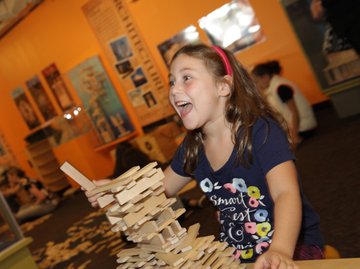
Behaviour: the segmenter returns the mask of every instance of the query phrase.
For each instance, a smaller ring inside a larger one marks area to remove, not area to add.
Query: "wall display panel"
[[[335,86],[356,78],[358,79],[360,75],[360,57],[347,41],[339,37],[326,21],[325,17],[316,19],[311,11],[311,0],[282,0],[281,2],[305,52],[321,87],[324,91],[331,93],[331,87]]]
[[[13,152],[6,140],[4,135],[0,130],[0,165],[16,165],[17,163],[16,157]],[[1,168],[0,171],[1,173]]]
[[[29,129],[33,129],[39,126],[40,122],[38,117],[35,112],[34,109],[29,100],[23,89],[19,87],[12,91],[11,95],[18,109],[24,120],[29,128]]]
[[[92,124],[86,111],[80,106],[75,106],[71,109],[69,109],[62,115],[58,116],[54,118],[46,124],[42,130],[46,137],[50,138],[52,146],[58,146],[74,139],[89,132],[94,132],[94,143],[96,143],[98,139]]]
[[[74,102],[60,73],[55,63],[52,63],[42,71],[42,73],[49,86],[52,91],[52,92],[55,97],[58,104],[62,110],[63,111],[64,111],[74,106]]]
[[[134,128],[120,100],[115,91],[115,89],[108,76],[98,56],[94,56],[84,61],[70,70],[67,75],[82,101],[84,107],[88,114],[102,144],[109,143],[134,131]]]
[[[265,40],[265,36],[262,31],[253,9],[248,0],[234,0],[229,3],[224,5],[198,20],[199,25],[206,33],[212,44],[228,49],[234,52],[242,50]]]
[[[53,105],[50,100],[50,99],[38,77],[39,76],[35,76],[27,81],[26,80],[26,84],[31,94],[35,103],[37,104],[38,108],[42,115],[45,120],[46,121],[47,121],[55,117],[57,114]]]
[[[83,7],[83,11],[87,19],[104,51],[108,61],[110,62],[116,73],[122,88],[135,111],[141,125],[145,126],[158,121],[175,113],[168,100],[168,88],[167,84],[160,75],[160,72],[156,66],[153,59],[137,29],[124,1],[120,0],[89,0]]]

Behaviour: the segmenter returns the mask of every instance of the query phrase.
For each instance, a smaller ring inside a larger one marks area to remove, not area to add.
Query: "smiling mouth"
[[[179,115],[182,117],[186,116],[191,110],[193,106],[190,102],[186,102],[180,101],[182,102],[178,102],[177,101],[176,106],[179,112]]]

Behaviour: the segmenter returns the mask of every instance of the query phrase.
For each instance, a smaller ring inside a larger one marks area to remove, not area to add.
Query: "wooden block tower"
[[[186,211],[183,207],[175,210],[170,206],[177,200],[173,198],[167,198],[164,192],[163,181],[164,175],[161,169],[157,167],[157,163],[153,162],[142,168],[135,166],[106,185],[97,186],[67,162],[59,168],[79,184],[86,190],[99,195],[98,202],[101,208],[105,208],[107,218],[112,225],[112,231],[116,232],[121,231],[126,235],[127,239],[136,243],[136,247],[120,251],[117,255],[118,268],[180,268],[184,269],[191,268],[209,268],[213,269],[220,268],[245,268],[245,265],[233,256],[235,249],[228,246],[226,242],[215,241],[213,236],[198,237],[200,225],[197,223],[186,229],[181,226],[177,219]]]

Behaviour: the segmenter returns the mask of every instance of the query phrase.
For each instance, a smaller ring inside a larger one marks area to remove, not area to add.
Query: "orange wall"
[[[28,173],[33,174],[32,170],[27,163],[27,157],[24,150],[25,144],[24,139],[30,132],[17,109],[10,95],[12,90],[19,86],[26,90],[25,81],[37,74],[48,91],[47,85],[41,74],[41,70],[55,61],[61,73],[65,73],[70,69],[87,58],[99,54],[104,59],[99,45],[81,9],[86,0],[79,1],[67,0],[54,0],[52,1],[45,1],[6,35],[0,41],[0,83],[1,87],[0,114],[1,129],[18,159],[20,164]],[[78,163],[79,168],[91,177],[103,177],[109,175],[112,171],[113,163],[109,154],[97,153],[84,148],[83,153],[73,148],[73,152],[69,151],[66,159],[73,162]],[[120,89],[119,84],[109,65],[104,61],[105,66],[116,88]],[[80,104],[79,98],[74,90],[70,89],[76,102]],[[134,122],[139,126],[133,113],[130,114]],[[86,161],[80,162],[86,158],[90,158],[90,167]],[[119,91],[120,97],[125,98],[123,93]],[[127,110],[131,110],[130,106],[126,103]],[[89,149],[93,146],[89,144]],[[71,87],[70,83],[66,84]]]
[[[312,104],[318,103],[327,99],[325,95],[321,93],[319,86],[305,57],[293,31],[289,23],[286,15],[278,0],[250,0],[260,23],[266,36],[266,41],[236,54],[238,59],[246,66],[250,67],[260,62],[274,59],[278,59],[283,66],[284,76],[294,81],[302,90]],[[137,23],[139,28],[151,51],[159,64],[165,78],[167,78],[167,69],[156,46],[170,38],[190,25],[193,25],[197,27],[201,37],[204,42],[209,42],[204,33],[198,25],[198,20],[209,13],[225,4],[230,2],[230,0],[217,0],[207,1],[205,6],[203,0],[181,0],[176,1],[160,0],[141,0],[128,5]]]
[[[0,39],[0,89],[1,93],[0,106],[0,127],[8,143],[17,156],[21,166],[31,173],[24,150],[25,144],[23,140],[30,132],[20,115],[10,95],[12,90],[21,85],[25,91],[25,81],[35,75],[39,76],[47,90],[47,86],[41,75],[41,70],[55,61],[61,73],[65,73],[74,66],[89,57],[98,54],[103,60],[105,67],[134,123],[136,128],[140,130],[140,126],[129,103],[125,101],[126,97],[114,72],[104,56],[100,46],[81,9],[88,0],[48,0],[43,3],[6,35]],[[237,54],[238,59],[246,66],[250,66],[262,61],[272,59],[279,59],[284,69],[284,75],[298,84],[312,103],[317,103],[327,99],[320,90],[290,26],[278,0],[254,0],[251,1],[266,36],[266,41]],[[126,1],[137,25],[159,67],[163,77],[167,79],[167,70],[157,49],[157,45],[176,34],[191,24],[197,26],[198,19],[230,1],[220,0],[205,1],[201,0],[140,0],[135,2]],[[113,163],[109,161],[109,155],[104,153],[97,153],[88,151],[93,146],[89,144],[86,150],[88,160],[79,166],[91,177],[102,177],[107,175],[111,172]],[[77,149],[71,158],[82,159],[81,149]],[[76,101],[80,104],[76,94],[69,83],[67,83]],[[207,38],[204,33],[199,29],[202,40],[208,42]],[[58,150],[62,155],[60,159],[66,159],[65,152]]]

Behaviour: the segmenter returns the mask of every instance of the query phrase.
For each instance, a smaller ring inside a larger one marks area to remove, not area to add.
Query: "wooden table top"
[[[360,258],[344,258],[340,259],[332,259],[314,260],[302,261],[298,261],[294,262],[299,266],[300,269],[360,269]],[[249,264],[246,268],[248,269],[252,269],[253,268],[253,264]]]

